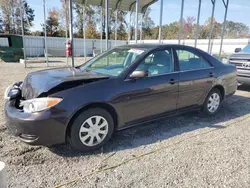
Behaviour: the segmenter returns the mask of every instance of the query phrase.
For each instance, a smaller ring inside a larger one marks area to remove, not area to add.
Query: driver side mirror
[[[236,48],[234,52],[237,53],[241,51],[241,48]]]
[[[133,71],[130,75],[129,78],[134,79],[143,78],[148,76],[148,72],[144,70],[135,70],[137,71]]]

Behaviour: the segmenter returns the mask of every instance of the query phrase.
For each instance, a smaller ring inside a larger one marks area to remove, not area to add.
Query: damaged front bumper
[[[65,117],[63,112],[57,109],[52,108],[45,111],[34,113],[25,113],[22,109],[18,108],[16,104],[19,99],[10,94],[6,99],[5,106],[5,113],[6,125],[9,131],[20,139],[26,143],[33,145],[39,145],[50,146],[63,143],[65,142],[66,134],[66,125],[67,120]],[[8,90],[11,92],[11,89]]]
[[[26,143],[34,145],[39,145],[50,146],[63,143],[65,142],[65,138],[66,128],[65,124],[61,121],[61,117],[56,117],[55,113],[48,110],[43,112],[35,113],[26,113],[19,109],[15,108],[15,107],[12,101],[7,101],[5,105],[6,126],[11,133],[19,138]]]
[[[4,100],[9,100],[13,98],[17,98],[18,94],[20,97],[21,93],[21,89],[20,89],[22,86],[23,82],[19,81],[21,82],[17,82],[12,84],[7,87],[4,93]]]

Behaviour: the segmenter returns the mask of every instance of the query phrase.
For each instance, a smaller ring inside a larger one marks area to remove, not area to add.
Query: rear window
[[[0,40],[0,47],[10,47],[8,37],[1,37]]]

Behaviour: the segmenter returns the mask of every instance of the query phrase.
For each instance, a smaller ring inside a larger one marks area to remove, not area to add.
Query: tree
[[[142,38],[147,39],[147,38],[151,38],[152,36],[152,28],[154,27],[155,23],[153,21],[150,16],[151,9],[152,8],[148,7],[143,17],[143,18],[142,26],[143,34]]]
[[[65,31],[66,31],[65,35],[68,39],[69,33],[69,12],[67,0],[60,0],[60,1],[62,5],[62,10],[60,14],[61,19],[62,17],[63,24],[62,24]]]
[[[59,20],[59,13],[58,9],[54,8],[48,10],[48,16],[46,22],[46,27],[47,35],[50,36],[55,37],[59,37],[63,35],[62,31],[60,27]],[[42,24],[43,28],[44,31],[44,24]]]
[[[176,39],[178,38],[179,26],[179,22],[175,21],[177,22],[170,23],[168,26],[167,24],[163,26],[162,31],[162,38],[165,39]]]
[[[14,11],[14,7],[18,6],[17,5],[17,1],[15,0],[8,0],[4,1],[1,1],[0,4],[2,10],[3,24],[4,32],[7,33],[14,33],[14,20],[13,20],[15,9]]]
[[[213,26],[212,35],[212,39],[219,38],[221,29],[221,24],[217,23],[217,22],[214,18],[213,20]],[[202,37],[209,38],[210,28],[211,21],[211,17],[209,17],[205,22],[205,23],[203,27],[203,31],[206,31],[206,35]],[[205,34],[204,32],[203,34]]]
[[[249,26],[248,28],[245,24],[237,22],[229,21],[227,21],[226,24],[226,30],[225,37],[228,38],[240,38],[249,37]]]
[[[34,31],[30,33],[32,34],[30,35],[35,36],[43,36],[43,32],[39,31]]]
[[[24,0],[20,2],[20,0],[6,0],[0,2],[0,6],[2,10],[3,24],[3,26],[4,32],[14,34],[21,34],[21,29],[22,31],[21,24],[21,18],[23,21],[25,34],[29,34],[30,32],[30,27],[32,26],[32,22],[34,21],[35,14],[34,16],[34,10],[31,8],[30,7],[26,1],[27,0]],[[24,9],[24,14],[21,14],[21,9]]]
[[[74,6],[75,12],[76,10],[77,18],[75,24],[76,29],[77,27],[77,37],[83,38],[83,28],[90,24],[94,24],[95,23],[94,16],[95,12],[93,7],[89,5],[85,7],[84,6],[84,5],[77,3],[75,3]],[[95,26],[90,26],[93,28],[91,29],[96,29]]]
[[[246,38],[250,37],[249,32],[249,27],[248,27],[244,24],[239,22],[227,21],[226,23],[226,27],[225,38]],[[166,24],[162,26],[162,39],[178,39],[179,28],[180,26],[179,21],[176,21],[169,24]],[[195,37],[196,28],[195,19],[194,17],[188,17],[183,20],[183,33],[184,39],[191,39]],[[211,18],[208,18],[203,25],[200,25],[198,36],[199,39],[207,39],[209,38],[210,28]],[[154,27],[152,27],[144,28],[143,33],[144,31],[145,39],[158,39],[158,26]],[[213,22],[213,26],[212,39],[217,39],[221,38],[221,33],[223,24],[218,22],[214,19]]]
[[[183,31],[184,38],[185,37],[190,38],[194,38],[194,37],[193,33],[194,35],[193,29],[194,31],[194,23],[196,19],[193,17],[188,16],[185,20],[184,18]]]
[[[0,13],[0,33],[3,33],[3,23],[1,11]]]
[[[21,18],[23,18],[24,29],[24,33],[27,34],[31,33],[30,32],[30,27],[34,26],[33,25],[34,17],[35,19],[34,9],[31,8],[26,1],[27,0],[23,0],[23,4],[25,15]]]
[[[110,35],[110,39],[115,39],[115,30],[117,26],[117,39],[120,40],[126,40],[127,38],[127,34],[126,30],[127,26],[127,23],[125,19],[127,14],[127,12],[119,10],[118,9],[117,18],[117,24],[116,26],[115,19],[116,15],[116,11],[110,11],[109,28]]]
[[[156,26],[151,29],[152,31],[151,30],[152,34],[151,38],[155,40],[159,38],[159,26]]]
[[[124,12],[118,15],[122,16],[121,17],[120,20],[118,16],[119,23],[118,21],[117,35],[117,39],[120,40],[126,40],[127,38],[127,31],[126,33],[127,24],[124,19],[125,18],[125,14],[127,13]]]
[[[201,39],[207,39],[209,35],[209,28],[207,26],[201,25],[199,31],[198,38]]]
[[[95,23],[91,21],[90,20],[87,24],[86,29],[86,38],[91,39],[95,39],[100,38],[100,35],[97,33]]]

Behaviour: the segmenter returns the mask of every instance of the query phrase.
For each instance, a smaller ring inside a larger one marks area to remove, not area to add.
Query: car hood
[[[108,76],[91,72],[83,72],[79,69],[75,68],[56,68],[58,69],[53,69],[45,70],[29,73],[25,79],[22,85],[22,97],[25,99],[30,99],[35,98],[42,94],[47,92],[53,88],[64,83],[81,82],[79,83],[84,84],[84,81],[91,80],[95,80],[95,81],[109,78]],[[71,88],[67,86],[63,89]]]
[[[246,53],[240,52],[238,53],[234,53],[236,54],[231,55],[229,59],[232,60],[250,60],[250,53]]]

